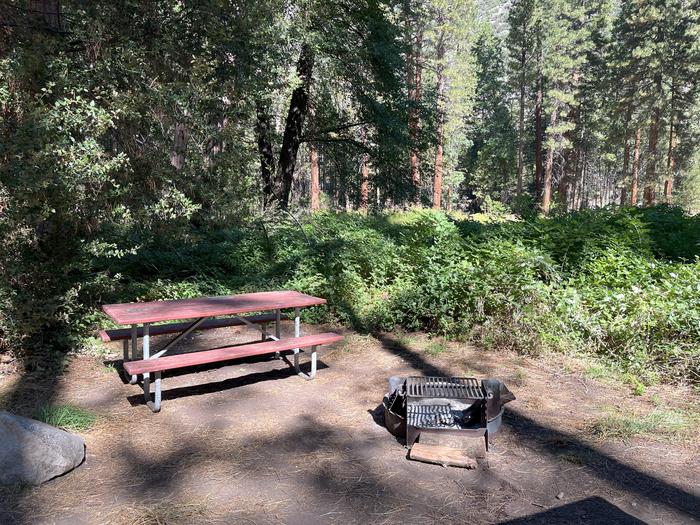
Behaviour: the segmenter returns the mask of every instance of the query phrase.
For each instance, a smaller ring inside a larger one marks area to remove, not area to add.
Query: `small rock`
[[[19,416],[6,411],[0,411],[0,480],[0,484],[24,484],[37,485],[70,471],[82,463],[85,457],[85,442],[81,437],[64,431],[47,424],[31,419]]]
[[[561,500],[564,498],[564,494],[565,493],[561,492],[556,495],[556,499]]]

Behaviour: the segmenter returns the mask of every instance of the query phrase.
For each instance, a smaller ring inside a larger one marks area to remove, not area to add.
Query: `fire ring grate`
[[[426,398],[440,398],[459,399],[484,400],[488,397],[480,381],[475,378],[461,377],[413,377],[408,377],[406,383],[406,393],[408,397]]]

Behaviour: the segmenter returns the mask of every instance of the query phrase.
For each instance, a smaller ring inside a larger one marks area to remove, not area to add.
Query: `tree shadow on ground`
[[[448,470],[403,460],[403,453],[391,453],[382,459],[376,449],[390,441],[389,433],[353,432],[334,426],[331,419],[317,413],[301,415],[293,427],[282,432],[271,432],[256,440],[235,433],[224,436],[205,430],[183,434],[175,441],[159,447],[156,439],[151,445],[135,447],[127,438],[116,441],[113,453],[117,458],[112,476],[121,483],[113,487],[114,502],[110,503],[117,509],[146,509],[160,501],[176,504],[191,497],[202,498],[183,491],[185,477],[196,478],[200,487],[224,513],[220,522],[269,521],[271,515],[291,522],[318,523],[341,519],[346,522],[375,522],[410,519],[416,522],[493,522],[505,519],[502,509],[507,501],[517,495],[518,489],[493,472],[479,473],[483,480],[470,484],[458,469]],[[525,446],[544,456],[557,455],[550,445],[553,440],[567,441],[594,458],[585,470],[597,478],[689,518],[699,518],[700,498],[668,483],[630,467],[568,434],[545,426],[518,411],[508,408],[503,422]],[[574,515],[582,518],[573,522],[635,524],[639,522],[602,498],[590,498],[507,523],[565,523]],[[449,371],[427,362],[423,356],[385,334],[375,334],[386,350],[404,359],[421,375],[452,375]],[[11,496],[17,512],[0,514],[9,523],[32,523],[37,515],[49,511],[33,501],[31,491]],[[443,487],[456,479],[466,485],[451,499],[446,499]],[[153,436],[157,435],[159,425],[166,421],[151,420]],[[285,372],[274,370],[272,376]],[[219,478],[211,473],[218,469]]]
[[[296,371],[287,365],[282,359],[278,361],[286,367],[267,371],[259,372],[212,382],[169,388],[167,386],[167,378],[182,375],[189,375],[208,370],[212,370],[224,367],[266,361],[270,359],[247,359],[223,362],[195,367],[189,367],[183,370],[163,372],[162,395],[162,401],[214,393],[263,382],[285,379],[297,375]],[[145,405],[143,393],[127,396],[127,399],[132,406]],[[319,359],[316,366],[319,371],[329,367]],[[307,363],[302,363],[299,368],[308,373],[311,366]],[[153,385],[150,391],[153,392]],[[169,372],[177,372],[173,374]]]
[[[562,451],[551,446],[552,442],[566,443],[569,448],[574,449],[590,459],[586,467],[587,472],[601,480],[612,484],[623,490],[637,495],[657,505],[662,506],[691,518],[700,519],[700,497],[630,466],[580,440],[574,435],[541,424],[519,410],[508,406],[504,415],[503,422],[524,445],[542,455],[555,456]],[[426,361],[424,357],[388,335],[374,334],[386,350],[400,356],[425,375],[448,376],[452,375],[448,370],[444,370]],[[479,370],[479,363],[470,362],[469,367]]]
[[[619,508],[600,497],[593,497],[564,505],[529,516],[501,522],[500,525],[549,525],[553,524],[564,525],[577,525],[583,523],[604,523],[608,525],[644,525],[644,522],[624,512]]]

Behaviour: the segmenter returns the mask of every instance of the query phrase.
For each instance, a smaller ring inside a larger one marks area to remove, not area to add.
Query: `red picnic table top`
[[[311,296],[295,291],[273,291],[224,296],[206,297],[191,299],[156,301],[139,303],[132,303],[103,305],[102,309],[115,323],[120,325],[150,323],[164,321],[239,314],[260,311],[313,306],[327,303],[325,299]]]

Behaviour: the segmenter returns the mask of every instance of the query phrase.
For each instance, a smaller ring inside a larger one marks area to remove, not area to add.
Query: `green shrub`
[[[328,298],[328,306],[303,312],[307,321],[337,321],[362,331],[402,329],[419,329],[454,338],[470,337],[488,347],[507,347],[523,352],[559,351],[597,354],[646,382],[657,380],[659,374],[700,383],[700,220],[668,206],[641,209],[633,208],[592,210],[549,218],[532,217],[521,221],[479,222],[465,216],[450,216],[430,210],[378,215],[319,213],[296,220],[281,216],[215,232],[192,231],[176,238],[118,237],[108,240],[99,255],[85,256],[74,272],[53,275],[47,265],[41,266],[41,277],[47,283],[48,297],[28,296],[0,288],[0,329],[22,347],[24,319],[51,345],[61,333],[74,345],[92,329],[108,322],[96,309],[98,303],[178,298],[271,289],[294,289]]]

